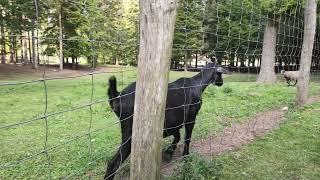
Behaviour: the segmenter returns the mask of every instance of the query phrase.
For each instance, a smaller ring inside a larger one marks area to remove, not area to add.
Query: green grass
[[[92,109],[88,106],[76,110],[66,111],[90,103],[91,97],[93,101],[107,100],[106,93],[107,80],[112,74],[102,74],[94,76],[92,96],[92,82],[90,76],[73,79],[51,80],[46,82],[47,92],[47,110],[46,106],[44,82],[11,86],[0,86],[0,127],[12,124],[18,124],[42,116],[46,110],[47,114],[64,111],[68,112],[51,116],[46,119],[41,119],[9,128],[0,128],[0,162],[0,179],[13,179],[23,177],[29,179],[46,179],[50,176],[55,179],[67,176],[84,178],[89,175],[100,177],[105,170],[105,163],[114,153],[120,141],[120,129],[117,118],[110,108],[107,102],[103,102],[92,105]],[[202,108],[198,116],[193,137],[197,139],[222,131],[225,126],[244,120],[260,111],[271,109],[278,106],[291,104],[295,96],[295,88],[287,87],[283,84],[269,85],[258,85],[252,82],[238,82],[246,76],[234,74],[225,78],[225,84],[221,87],[209,86],[204,94]],[[117,74],[120,89],[135,81],[136,73],[133,68],[131,71]],[[171,72],[170,77],[171,81],[183,76],[191,76],[196,73]],[[311,86],[310,94],[314,94],[320,91],[320,86],[314,82]],[[41,153],[37,156],[32,156]]]
[[[193,180],[200,179],[202,180],[207,179],[215,179],[219,178],[222,174],[223,166],[223,162],[221,161],[212,160],[209,158],[196,154],[191,154],[181,161],[183,162],[178,163],[177,167],[175,167],[174,172],[172,177],[166,179],[175,180],[186,180],[195,179]]]
[[[287,121],[281,125],[279,129],[275,130],[273,133],[261,138],[255,142],[246,146],[237,151],[231,152],[217,158],[219,160],[224,162],[224,169],[222,179],[320,179],[320,116],[320,103],[316,104],[310,105],[296,111],[292,111],[286,114]]]

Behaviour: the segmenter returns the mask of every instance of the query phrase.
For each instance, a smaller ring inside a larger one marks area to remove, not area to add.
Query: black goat
[[[209,84],[213,84],[219,86],[223,85],[222,73],[225,72],[223,68],[213,63],[208,63],[198,74],[190,78],[181,78],[169,84],[167,97],[165,118],[163,138],[173,135],[174,139],[170,147],[164,152],[171,157],[180,139],[180,129],[185,125],[185,141],[183,155],[189,155],[189,146],[196,116],[201,106],[201,96],[205,89]],[[121,125],[122,141],[121,145],[114,157],[109,163],[104,179],[113,179],[116,172],[120,165],[124,162],[131,152],[131,142],[132,130],[136,82],[132,83],[121,92],[117,92],[117,86],[116,79],[114,76],[109,79],[109,84],[108,95],[110,99],[110,105],[120,120]]]

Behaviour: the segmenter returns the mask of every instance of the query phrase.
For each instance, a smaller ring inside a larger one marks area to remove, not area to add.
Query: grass
[[[191,154],[181,161],[183,162],[177,164],[179,165],[175,168],[173,176],[168,179],[173,180],[181,180],[200,179],[215,179],[219,178],[222,174],[223,166],[223,162],[221,161],[214,161],[210,159],[201,156],[197,154]]]
[[[310,105],[296,111],[289,112],[286,117],[287,121],[281,125],[279,129],[275,130],[273,133],[261,138],[255,142],[245,147],[240,150],[228,153],[218,158],[219,160],[224,162],[224,169],[222,179],[320,179],[320,144],[319,140],[320,136],[320,120],[319,116],[320,108],[320,103],[317,104]]]
[[[12,124],[17,124],[40,117],[45,113],[50,116],[46,119],[41,118],[25,124],[0,129],[0,142],[1,146],[0,153],[0,179],[16,179],[24,177],[30,179],[46,179],[50,176],[55,179],[64,177],[79,178],[96,175],[99,179],[105,170],[105,163],[114,153],[120,141],[120,129],[117,118],[110,108],[107,102],[103,102],[77,109],[71,109],[91,103],[91,97],[93,102],[107,100],[106,93],[107,80],[111,74],[94,75],[93,88],[92,90],[92,80],[90,76],[73,79],[55,80],[46,81],[47,92],[45,91],[43,82],[0,87],[0,104],[5,105],[0,107],[0,127]],[[203,104],[198,116],[193,137],[197,139],[222,131],[225,126],[244,120],[260,111],[271,109],[275,107],[292,103],[295,96],[295,88],[288,87],[283,84],[269,85],[258,85],[252,82],[253,78],[245,82],[239,82],[248,77],[244,75],[234,74],[225,78],[225,85],[221,87],[209,86],[203,95]],[[129,71],[117,74],[120,89],[135,81],[136,75],[135,69],[131,68]],[[171,72],[170,77],[171,81],[183,76],[191,76],[196,73]],[[312,83],[310,93],[314,94],[320,91],[320,86],[316,83]],[[61,111],[66,111],[65,113],[53,114]],[[47,93],[47,108],[46,105],[46,95]]]

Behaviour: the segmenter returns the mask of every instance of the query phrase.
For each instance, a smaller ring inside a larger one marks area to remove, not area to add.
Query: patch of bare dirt
[[[47,78],[56,78],[78,76],[84,75],[90,73],[91,73],[92,69],[90,67],[86,66],[79,66],[78,69],[74,70],[70,69],[65,69],[61,71],[60,71],[58,66],[50,65],[45,65],[47,66],[40,65],[38,69],[37,70],[33,69],[32,69],[31,65],[27,65],[17,64],[16,65],[12,64],[0,64],[0,80],[5,80],[3,81],[12,80],[23,80],[27,79],[29,80],[38,79],[43,77],[44,71]],[[94,69],[94,73],[98,73],[109,72],[119,71],[119,66],[113,66],[109,65],[111,66],[103,66],[97,67]]]
[[[317,95],[309,97],[308,102],[307,100],[307,104],[312,104],[318,102],[320,102],[320,95]]]
[[[280,108],[269,111],[258,113],[256,116],[243,123],[234,124],[229,127],[225,128],[223,132],[219,134],[212,136],[208,136],[207,138],[200,140],[191,142],[191,146],[190,148],[192,152],[196,152],[203,155],[211,157],[222,153],[227,151],[234,150],[238,148],[251,142],[257,138],[262,136],[270,132],[279,126],[279,124],[285,120],[284,115],[287,109],[288,108]],[[168,176],[172,175],[174,170],[176,161],[182,158],[183,144],[179,143],[176,151],[170,163],[163,162],[162,167],[162,172],[164,176]],[[320,102],[320,95],[309,97],[308,104]]]

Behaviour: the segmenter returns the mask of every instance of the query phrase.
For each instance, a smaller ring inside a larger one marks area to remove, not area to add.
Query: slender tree
[[[63,70],[63,34],[62,19],[62,13],[63,9],[62,5],[60,5],[59,18],[59,54],[60,66],[60,70]]]
[[[10,38],[9,36],[10,40],[10,63],[15,63],[15,41],[14,34],[12,31],[10,34]]]
[[[29,57],[29,61],[32,65],[33,61],[33,60],[32,57],[33,59],[32,52],[32,44],[31,33],[32,32],[28,31],[28,49]]]
[[[36,37],[35,29],[32,29],[31,31],[32,47],[32,68],[34,69],[38,69],[38,63],[37,48],[37,41],[35,35]],[[32,23],[35,28],[35,20],[33,17],[32,22]]]
[[[314,46],[315,34],[316,30],[317,8],[317,4],[315,0],[307,0],[304,15],[305,13],[305,20],[303,44],[301,58],[300,68],[299,72],[300,74],[300,78],[298,81],[297,90],[296,103],[299,105],[303,105],[307,102],[308,96],[308,88],[310,77],[310,73],[312,58],[312,54]]]
[[[5,5],[2,5],[0,11],[0,19],[1,19],[0,23],[1,39],[1,64],[5,64],[6,62],[6,49],[5,32],[5,22],[4,18],[5,14],[3,6]]]
[[[22,46],[24,54],[24,59],[23,64],[25,65],[29,63],[28,52],[28,33],[26,32],[24,32],[23,37],[24,35],[23,41],[22,43],[24,44]]]

